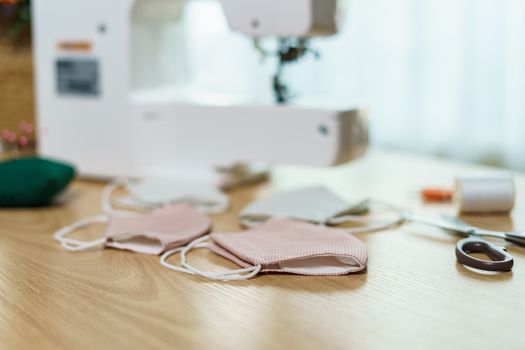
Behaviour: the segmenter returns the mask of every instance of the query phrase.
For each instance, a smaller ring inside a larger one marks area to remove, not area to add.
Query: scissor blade
[[[426,225],[436,227],[453,233],[462,235],[466,237],[471,229],[472,228],[464,223],[460,225],[453,222],[432,219],[415,216],[411,215],[406,215],[406,219],[411,222]]]
[[[472,230],[476,228],[475,227],[456,217],[451,215],[447,215],[445,214],[441,216],[443,220],[455,226],[463,232],[467,233]]]
[[[521,246],[525,246],[525,235],[520,232],[506,232],[483,229],[472,226],[458,218],[452,216],[444,215],[443,214],[442,218],[447,221],[459,226],[463,226],[463,229],[466,230],[469,235],[473,235],[481,237],[489,237],[503,239],[513,243]]]

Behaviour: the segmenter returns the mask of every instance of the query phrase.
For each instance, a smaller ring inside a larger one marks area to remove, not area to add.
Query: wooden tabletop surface
[[[288,275],[264,275],[245,282],[214,282],[170,271],[160,266],[158,257],[108,249],[74,253],[64,251],[52,238],[53,231],[79,218],[100,213],[100,183],[78,181],[72,186],[67,203],[49,208],[26,210],[0,210],[0,349],[15,349],[293,349],[525,349],[525,339],[521,333],[525,320],[525,249],[509,245],[508,250],[515,258],[514,272],[499,274],[479,274],[455,262],[454,247],[457,238],[435,229],[407,224],[396,230],[358,235],[368,245],[369,265],[366,273],[336,277],[307,277]],[[239,189],[231,192],[232,208],[227,214],[213,216],[214,229],[223,231],[240,229],[236,215],[241,208],[251,201],[275,191],[322,183],[349,200],[371,196],[411,209],[420,214],[431,216],[455,212],[455,207],[446,204],[423,205],[416,194],[422,186],[451,186],[454,176],[472,173],[491,173],[493,169],[392,153],[373,151],[365,158],[345,166],[329,169],[281,166],[276,168],[269,183],[251,188]],[[468,221],[481,227],[499,229],[525,229],[525,177],[517,174],[517,204],[512,216],[466,217]],[[190,254],[194,264],[211,269],[230,268],[234,265],[208,251],[200,250]],[[104,227],[97,227],[82,235],[93,236]]]

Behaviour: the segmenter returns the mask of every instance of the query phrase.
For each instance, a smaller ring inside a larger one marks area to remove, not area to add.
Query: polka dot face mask
[[[160,254],[169,249],[182,246],[209,232],[212,223],[207,217],[195,209],[185,204],[176,204],[154,210],[147,214],[114,212],[81,220],[56,232],[54,238],[61,244],[64,249],[71,251],[80,251],[100,247],[106,247],[132,251],[147,254]],[[96,223],[107,224],[102,237],[92,241],[83,241],[66,237],[73,232]]]
[[[196,275],[215,280],[245,280],[264,272],[286,273],[304,275],[343,275],[361,271],[367,267],[367,252],[364,243],[344,230],[326,227],[288,219],[271,219],[261,225],[243,232],[221,233],[213,233],[195,240],[185,247],[171,250],[161,256],[161,264],[170,269]],[[197,248],[206,248],[242,267],[234,271],[219,272],[201,271],[188,262],[187,256],[188,252]],[[176,253],[181,253],[181,266],[173,265],[167,262],[168,257]]]

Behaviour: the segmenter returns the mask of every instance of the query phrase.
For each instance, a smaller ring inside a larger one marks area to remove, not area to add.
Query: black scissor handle
[[[488,271],[506,272],[512,269],[514,262],[512,256],[505,251],[505,250],[486,241],[478,238],[466,238],[458,242],[456,246],[456,256],[458,261],[462,264],[478,269]],[[493,261],[489,261],[475,258],[470,255],[472,253],[482,253],[487,255]]]

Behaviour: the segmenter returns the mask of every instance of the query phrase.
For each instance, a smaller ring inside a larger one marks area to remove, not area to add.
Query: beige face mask
[[[195,209],[185,204],[177,204],[154,210],[147,214],[136,214],[117,212],[107,215],[102,215],[82,220],[56,232],[54,238],[61,243],[64,249],[71,251],[80,251],[102,246],[148,254],[160,254],[169,249],[182,246],[209,232],[212,224],[207,217]],[[82,241],[66,237],[72,232],[97,223],[108,223],[103,237],[93,241]]]
[[[367,260],[367,254],[365,244],[357,238],[340,229],[331,228],[288,219],[272,219],[259,226],[244,232],[236,233],[216,233],[197,239],[185,247],[172,250],[165,253],[161,258],[161,264],[169,269],[202,276],[210,279],[221,280],[243,280],[248,279],[262,272],[275,272],[305,275],[343,275],[360,271],[366,268]],[[239,265],[241,269],[225,272],[206,272],[193,267],[187,260],[187,253],[192,249],[205,247]],[[177,252],[181,253],[181,266],[176,266],[168,263],[167,259]]]
[[[388,229],[403,221],[399,211],[390,209],[390,214],[379,220],[374,220],[367,215],[370,211],[371,205],[379,205],[368,199],[363,199],[352,202],[346,201],[324,187],[317,186],[282,192],[273,195],[255,202],[242,210],[239,217],[242,224],[248,227],[254,227],[271,218],[287,218],[327,225],[334,225],[354,222],[359,223],[360,227],[346,229],[352,233],[362,233]]]

